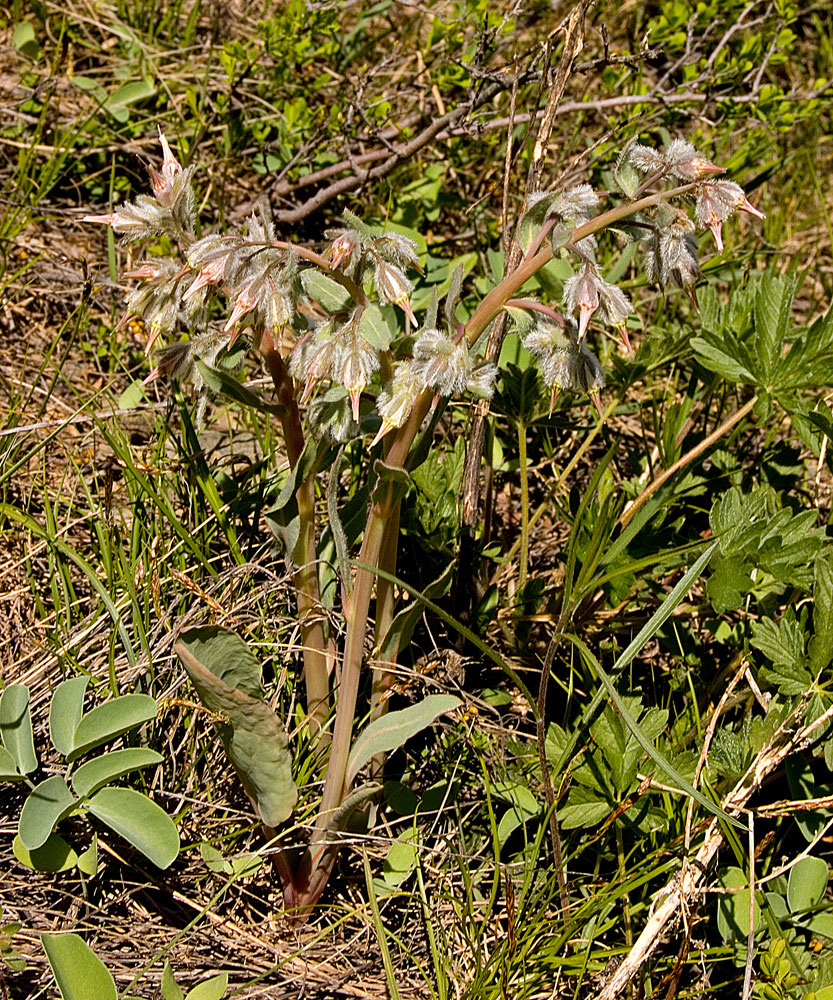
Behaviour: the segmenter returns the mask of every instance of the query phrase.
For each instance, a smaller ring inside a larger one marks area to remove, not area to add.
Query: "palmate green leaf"
[[[297,800],[297,789],[292,778],[288,741],[282,725],[272,710],[265,702],[229,685],[191,652],[187,645],[178,641],[174,648],[204,704],[213,712],[226,718],[229,724],[218,726],[220,737],[245,789],[260,817],[267,826],[276,827],[289,818]]]
[[[23,805],[20,816],[18,830],[23,845],[30,851],[37,849],[46,843],[55,825],[75,807],[77,801],[61,775],[53,775],[37,785],[29,795]]]
[[[38,765],[34,747],[34,741],[29,702],[29,688],[21,684],[9,684],[0,697],[0,741],[14,761],[17,770],[22,776],[35,770]]]
[[[605,800],[597,791],[582,785],[576,785],[571,788],[564,806],[558,810],[559,823],[563,829],[590,829],[603,822],[610,814],[614,808],[613,804]]]
[[[163,761],[163,757],[155,751],[144,748],[127,748],[119,750],[107,752],[87,762],[71,774],[71,781],[74,792],[80,798],[85,798],[117,778],[131,772]]]
[[[118,1000],[115,983],[104,965],[79,935],[43,933],[40,938],[63,1000]]]
[[[765,618],[757,622],[751,622],[751,645],[765,654],[775,666],[802,667],[806,662],[806,651],[807,629],[806,615],[801,615],[801,620],[797,619],[794,609],[791,607],[786,610],[784,617],[778,622]]]
[[[126,788],[105,788],[96,793],[89,801],[88,806],[91,813],[135,847],[159,868],[167,868],[177,857],[179,850],[179,835],[175,824],[163,809],[140,792]]]
[[[691,347],[697,359],[707,370],[715,373],[730,381],[748,384],[757,384],[757,380],[747,364],[743,363],[739,358],[727,352],[725,341],[704,333],[705,334],[691,339]]]
[[[348,760],[345,783],[349,787],[362,767],[377,754],[400,748],[411,737],[433,723],[437,717],[458,707],[461,703],[459,698],[449,695],[430,695],[422,701],[405,709],[388,713],[372,722],[366,727],[355,741]]]
[[[758,364],[758,376],[761,383],[768,386],[772,385],[773,377],[787,333],[791,309],[798,282],[797,278],[767,274],[762,277],[758,285],[755,303],[755,334],[756,360]]]
[[[62,755],[66,756],[71,753],[74,747],[75,732],[82,717],[84,697],[89,681],[89,677],[81,676],[63,681],[56,687],[50,703],[49,722],[50,737],[54,746]]]
[[[94,748],[112,740],[126,732],[154,719],[157,714],[157,705],[155,699],[145,694],[130,694],[119,696],[92,709],[83,715],[76,728],[73,738],[73,749],[65,756],[70,763]]]

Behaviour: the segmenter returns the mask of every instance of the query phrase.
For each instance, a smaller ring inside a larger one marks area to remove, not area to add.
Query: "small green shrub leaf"
[[[224,972],[199,984],[191,989],[186,996],[184,1000],[221,1000],[225,993],[228,986],[228,975]]]
[[[122,734],[155,718],[157,713],[156,701],[152,697],[142,694],[130,694],[117,697],[94,708],[82,717],[75,731],[72,751],[65,756],[71,762],[98,746],[111,740]]]
[[[74,748],[75,733],[83,714],[83,702],[89,679],[85,675],[60,682],[54,692],[50,703],[49,722],[50,738],[56,749],[64,756],[69,755]]]
[[[71,776],[72,787],[78,797],[83,799],[115,779],[135,770],[154,764],[160,764],[164,758],[156,752],[145,748],[128,748],[112,752],[105,753],[82,765]]]
[[[262,671],[259,663],[244,640],[236,632],[217,626],[203,626],[188,629],[180,633],[178,642],[197,660],[216,677],[229,687],[241,691],[252,698],[262,699],[261,678]]]
[[[36,786],[25,801],[21,811],[18,831],[23,845],[30,851],[37,849],[46,843],[54,827],[76,804],[76,800],[62,776],[55,775],[48,778]]]
[[[184,995],[181,989],[174,979],[173,973],[169,962],[166,962],[163,972],[160,986],[163,1000],[184,1000]]]
[[[34,747],[33,731],[29,706],[29,688],[21,684],[13,684],[6,687],[0,699],[0,740],[15,762],[18,773],[25,775],[35,770],[38,765]]]
[[[0,781],[12,781],[23,780],[24,776],[20,774],[17,768],[16,761],[5,747],[0,746]]]
[[[175,824],[163,809],[140,792],[125,788],[103,788],[89,800],[89,811],[106,825],[123,837],[160,868],[167,868],[177,857],[179,850],[179,835]]]
[[[13,843],[13,853],[20,863],[33,870],[46,873],[59,873],[73,868],[78,863],[78,855],[65,839],[56,833],[52,833],[43,845],[31,851],[24,846],[19,835],[15,836]]]
[[[421,836],[419,830],[410,829],[403,832],[391,845],[386,856],[383,867],[383,878],[386,885],[393,888],[398,887],[414,870],[417,863],[418,851],[421,844]]]
[[[52,934],[46,933],[41,935],[41,941],[63,1000],[117,1000],[117,991],[114,981],[101,961],[77,934]]]
[[[248,795],[260,817],[267,826],[276,827],[289,818],[297,800],[297,789],[292,778],[288,740],[279,719],[265,702],[229,685],[196,656],[184,642],[178,642],[174,648],[204,704],[213,712],[228,718],[228,723],[218,727],[220,737]],[[217,669],[225,669],[222,663]]]
[[[789,876],[787,898],[790,910],[794,913],[808,909],[816,905],[823,897],[828,881],[829,875],[827,863],[822,859],[814,857],[804,857],[791,868]]]
[[[411,737],[434,722],[437,717],[458,707],[461,703],[459,698],[449,695],[430,695],[422,701],[403,710],[388,713],[372,722],[366,727],[357,739],[349,756],[345,783],[350,786],[362,767],[378,753],[383,753],[400,747]]]
[[[98,842],[97,835],[94,833],[92,841],[89,847],[79,855],[76,865],[79,870],[92,878],[97,872],[98,868]]]

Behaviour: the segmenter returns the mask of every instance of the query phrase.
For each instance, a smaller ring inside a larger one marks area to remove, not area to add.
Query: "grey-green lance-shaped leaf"
[[[25,685],[13,684],[6,687],[0,699],[0,740],[15,762],[18,771],[24,775],[34,771],[37,767],[29,702],[29,690]]]
[[[388,713],[370,723],[358,737],[349,756],[345,784],[350,785],[362,767],[378,753],[388,752],[401,746],[411,737],[434,722],[437,717],[456,708],[461,704],[460,699],[453,695],[430,695],[420,702],[405,709]]]
[[[75,732],[83,714],[83,702],[89,679],[86,675],[62,681],[56,688],[51,699],[49,718],[50,738],[56,749],[65,757],[74,749]]]
[[[117,991],[114,981],[101,961],[86,944],[80,936],[75,934],[52,934],[46,933],[41,935],[41,941],[63,1000],[117,1000]]]
[[[184,1000],[221,1000],[227,990],[228,984],[228,977],[227,973],[222,973],[198,984],[189,991]]]
[[[76,804],[76,800],[62,776],[55,775],[48,778],[36,786],[25,801],[21,811],[18,831],[23,845],[31,852],[46,843],[55,826]]]
[[[16,761],[5,747],[0,746],[0,782],[23,780],[24,776],[18,771]]]
[[[228,724],[219,727],[220,737],[248,795],[263,822],[269,827],[277,827],[290,816],[297,800],[297,789],[292,778],[288,740],[279,719],[265,702],[230,686],[217,676],[182,643],[177,643],[174,648],[204,704],[213,712],[227,718]]]
[[[790,871],[788,885],[787,900],[792,914],[811,908],[820,902],[824,896],[829,877],[827,862],[820,858],[808,856],[797,862]]]
[[[20,863],[33,870],[46,873],[57,873],[72,869],[78,861],[78,855],[65,839],[56,833],[52,833],[43,845],[31,851],[24,846],[19,835],[15,836],[13,843],[13,853]]]
[[[180,633],[177,641],[212,673],[230,687],[241,691],[253,698],[261,698],[261,667],[245,641],[233,631],[217,626],[204,626],[187,629]]]
[[[377,782],[368,782],[352,792],[346,797],[339,808],[332,814],[327,823],[327,832],[331,835],[335,835],[347,829],[354,814],[370,801],[382,793],[383,786]]]
[[[111,752],[104,753],[79,767],[71,776],[72,787],[77,796],[82,799],[87,797],[110,782],[132,771],[154,764],[160,764],[164,758],[155,751],[145,748],[127,748]]]
[[[179,850],[179,837],[177,829],[173,821],[162,808],[141,793],[129,788],[103,788],[92,797],[88,804],[91,813],[133,845],[159,868],[167,868],[177,857]]]
[[[120,735],[155,718],[157,713],[157,703],[152,697],[142,694],[130,694],[117,697],[94,708],[84,715],[76,728],[73,740],[73,748],[66,756],[70,763],[92,749],[115,738]]]

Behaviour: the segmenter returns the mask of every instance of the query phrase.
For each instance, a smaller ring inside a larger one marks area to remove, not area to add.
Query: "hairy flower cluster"
[[[165,233],[176,240],[192,240],[196,222],[196,201],[191,183],[194,167],[184,169],[173,154],[164,134],[160,128],[159,136],[163,151],[163,161],[160,172],[151,166],[148,169],[154,196],[141,195],[133,202],[122,206],[108,214],[86,216],[83,221],[106,224],[127,240],[138,240]]]
[[[675,209],[669,209],[673,214],[673,219],[653,228],[643,243],[646,254],[646,269],[649,280],[663,288],[673,284],[685,290],[693,297],[693,288],[703,275],[698,262],[698,247],[696,239],[693,234],[695,226],[685,213]]]
[[[459,396],[468,391],[486,398],[491,398],[497,368],[492,363],[480,361],[474,358],[464,338],[454,339],[446,332],[436,329],[427,329],[422,331],[414,346],[412,372],[419,387],[432,389],[437,396],[446,397]]]
[[[721,224],[738,210],[764,219],[764,215],[748,201],[742,188],[734,182],[714,179],[714,175],[725,172],[701,154],[688,141],[677,139],[662,151],[638,144],[634,145],[628,150],[628,159],[634,168],[644,174],[672,177],[684,184],[693,183],[696,200],[696,217],[700,226],[711,230],[719,251],[723,250]],[[670,275],[677,265],[670,260],[661,259],[665,248],[661,233],[648,250],[658,259],[652,267],[657,276]],[[665,241],[669,249],[676,251],[677,262],[684,256],[690,259],[691,254],[681,249],[685,239],[684,234],[674,247],[673,241]],[[684,287],[695,282],[686,279],[688,269],[684,264],[682,272],[684,280],[673,279]],[[699,278],[699,265],[695,270]]]
[[[373,375],[380,367],[379,351],[366,341],[360,331],[361,308],[357,308],[346,323],[340,324],[331,319],[319,325],[316,330],[302,338],[295,345],[290,361],[290,371],[294,378],[305,385],[301,400],[306,399],[320,382],[328,380],[347,389],[351,404],[353,419],[358,423],[360,397]]]
[[[563,295],[564,306],[569,315],[579,314],[578,342],[583,341],[591,316],[597,314],[600,319],[621,331],[625,330],[626,319],[632,311],[632,305],[628,296],[615,285],[604,280],[598,268],[594,263],[587,261],[580,272],[570,277],[564,284]]]
[[[350,212],[344,212],[348,227],[329,231],[325,234],[331,242],[324,255],[334,270],[340,270],[358,284],[362,283],[366,274],[371,274],[377,295],[381,304],[391,304],[401,308],[410,323],[416,328],[418,324],[410,306],[409,297],[414,286],[404,270],[409,267],[420,271],[417,245],[411,238],[390,231],[377,236]]]
[[[600,362],[580,338],[573,324],[562,325],[543,315],[538,315],[536,324],[522,336],[522,344],[538,359],[539,369],[546,383],[552,390],[549,410],[553,409],[559,390],[588,392],[601,415],[600,394],[605,385],[605,378]]]

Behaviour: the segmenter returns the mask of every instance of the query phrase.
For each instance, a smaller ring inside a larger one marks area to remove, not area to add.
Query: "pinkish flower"
[[[578,340],[582,340],[586,332],[591,316],[599,308],[600,302],[599,286],[601,281],[597,268],[590,262],[586,262],[583,274],[571,276],[564,284],[563,295],[565,305],[568,312],[572,313],[579,312],[579,329]]]

